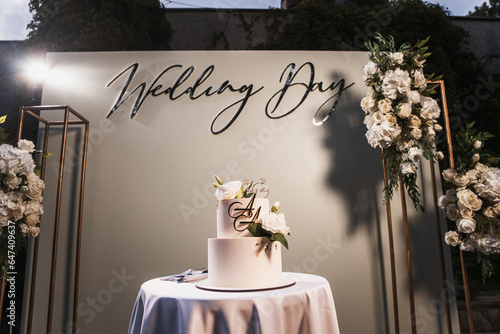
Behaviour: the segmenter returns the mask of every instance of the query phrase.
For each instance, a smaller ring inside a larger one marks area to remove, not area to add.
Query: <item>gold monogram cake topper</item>
[[[263,198],[267,198],[269,194],[269,188],[267,184],[266,183],[266,179],[261,177],[258,181],[253,184],[252,183],[249,179],[245,179],[241,182],[245,188],[249,188],[250,192],[256,196],[256,197]]]

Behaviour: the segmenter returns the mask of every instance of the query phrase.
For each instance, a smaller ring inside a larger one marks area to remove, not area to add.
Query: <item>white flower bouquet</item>
[[[248,230],[254,237],[267,237],[271,242],[276,241],[280,242],[288,250],[288,242],[285,236],[290,234],[290,228],[287,226],[284,213],[280,213],[279,210],[280,202],[275,202],[271,209],[271,212],[265,213],[254,222],[248,226]],[[221,179],[215,176],[216,180],[213,185],[216,190],[215,195],[218,200],[238,198],[249,198],[255,196],[257,192],[254,185],[264,184],[265,180],[261,179],[256,183],[251,182],[246,179],[242,181],[231,181],[225,184]]]
[[[37,174],[39,171],[33,159],[34,145],[31,141],[21,139],[18,143],[18,147],[7,144],[0,145],[0,257],[2,260],[1,266],[5,265],[7,260],[11,264],[14,255],[26,244],[26,237],[30,237],[34,238],[38,236],[40,231],[40,216],[44,211],[42,203],[42,195],[45,185]],[[0,271],[6,269],[2,267]]]
[[[436,158],[435,139],[436,131],[443,129],[437,123],[440,113],[440,109],[436,100],[430,97],[435,91],[427,86],[427,79],[432,80],[432,75],[427,78],[423,72],[423,65],[430,54],[425,46],[428,39],[421,41],[413,47],[406,43],[396,50],[392,36],[387,39],[377,34],[375,43],[371,42],[366,44],[369,51],[369,62],[365,65],[363,79],[367,87],[367,95],[361,100],[361,107],[365,113],[364,123],[367,128],[366,137],[370,146],[381,148],[386,165],[389,183],[384,189],[385,201],[390,200],[395,189],[397,189],[399,180],[402,180],[414,205],[418,209],[424,209],[420,202],[420,195],[417,184],[417,165],[422,157],[433,160]]]
[[[7,144],[0,145],[0,179],[1,183],[0,192],[0,235],[5,233],[4,229],[12,223],[16,224],[22,234],[31,237],[37,237],[39,233],[39,229],[40,215],[43,214],[42,195],[45,186],[43,182],[36,173],[38,172],[34,161],[32,155],[34,151],[34,144],[30,141],[21,139],[17,147]]]
[[[443,170],[442,175],[446,189],[446,194],[439,198],[438,205],[446,211],[446,216],[455,226],[445,234],[445,242],[451,246],[458,246],[464,251],[477,251],[487,255],[500,253],[500,168],[490,167],[479,162],[480,158],[479,152],[483,145],[484,140],[488,139],[491,135],[483,132],[477,133],[473,128],[473,123],[461,128],[457,138],[457,147],[462,155],[457,156],[456,168]]]

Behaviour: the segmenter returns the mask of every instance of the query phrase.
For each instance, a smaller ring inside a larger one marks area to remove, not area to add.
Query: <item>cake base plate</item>
[[[208,279],[203,280],[195,283],[196,287],[200,289],[212,291],[227,292],[245,292],[262,291],[278,289],[289,287],[296,283],[295,279],[285,278],[281,282],[274,285],[259,287],[246,288],[244,287],[226,287],[214,286],[208,283]]]

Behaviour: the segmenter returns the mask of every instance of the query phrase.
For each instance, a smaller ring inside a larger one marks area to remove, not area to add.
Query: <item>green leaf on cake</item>
[[[258,237],[270,237],[271,235],[269,232],[262,228],[262,224],[260,223],[253,223],[248,226],[248,230],[253,236]]]
[[[274,234],[268,231],[263,228],[261,223],[253,223],[248,226],[248,230],[253,236],[258,237],[266,237],[272,242],[276,241],[279,242],[288,250],[288,243],[286,237],[282,234],[276,233]]]
[[[288,244],[287,240],[283,234],[280,234],[276,233],[278,234],[273,234],[269,239],[272,241],[276,241],[280,242],[288,251]]]

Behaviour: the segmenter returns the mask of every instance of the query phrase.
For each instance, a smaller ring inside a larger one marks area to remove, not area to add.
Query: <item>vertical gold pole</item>
[[[442,238],[442,233],[440,224],[438,203],[436,182],[435,173],[434,163],[431,161],[429,161],[430,165],[432,183],[433,195],[434,208],[436,227],[436,231],[438,242],[438,247],[440,259],[441,275],[445,306],[446,317],[446,321],[449,334],[452,334],[452,328],[450,311],[449,302],[449,297],[446,278],[446,273],[445,266],[443,245]]]
[[[47,334],[51,334],[53,308],[54,292],[57,257],[58,235],[59,230],[60,214],[61,203],[62,193],[62,186],[64,165],[65,153],[67,137],[67,133],[69,113],[69,109],[66,108],[64,117],[63,138],[62,136],[61,154],[59,170],[59,174],[57,194],[56,212],[53,241],[52,257],[51,274],[51,278],[49,294],[49,299],[47,321]]]
[[[38,259],[39,242],[40,238],[35,238],[34,243],[33,260],[31,277],[30,292],[29,306],[28,313],[27,334],[31,334],[32,325],[33,311],[36,288],[37,267]],[[45,125],[45,130],[43,146],[43,151],[47,153],[48,143],[49,125],[47,122]],[[40,179],[44,180],[45,173],[46,157],[42,157],[42,163]]]
[[[400,179],[400,192],[401,198],[402,214],[403,218],[405,239],[406,253],[407,266],[408,282],[409,292],[410,314],[411,326],[412,334],[416,334],[416,318],[415,307],[414,294],[412,273],[412,269],[410,247],[409,231],[408,222],[407,211],[405,195],[405,190],[404,185],[402,179]]]
[[[77,312],[79,284],[80,260],[81,238],[82,224],[83,206],[84,190],[85,180],[86,164],[86,160],[88,145],[89,124],[88,121],[85,125],[85,133],[84,137],[81,175],[80,192],[79,212],[77,237],[76,256],[75,273],[74,292],[73,315],[73,321],[72,332],[76,334],[77,326]]]
[[[392,285],[393,307],[394,319],[395,333],[399,333],[399,316],[398,305],[397,284],[396,275],[395,260],[394,243],[392,222],[392,218],[390,201],[386,201],[386,208],[388,227],[389,244],[390,254],[391,278]],[[384,176],[384,185],[386,188],[388,184],[387,175],[385,161],[386,160],[382,159],[383,172]]]
[[[463,256],[463,252],[460,248],[459,252],[460,254],[460,259],[461,263],[463,280],[464,284],[464,290],[466,301],[467,317],[468,315],[469,333],[471,334],[475,334],[474,320],[473,317],[471,304],[470,299],[470,295],[468,281],[467,269],[464,257]]]
[[[447,138],[448,153],[450,168],[455,168],[454,161],[452,146],[451,130],[450,125],[444,81],[440,80],[441,81],[429,82],[430,83],[436,83],[440,85],[440,89],[442,100],[444,117],[445,121],[445,127]],[[475,330],[472,312],[468,279],[467,270],[466,264],[463,257],[463,253],[461,249],[459,249],[460,258],[465,297],[468,319],[469,328],[470,334],[475,334]]]

